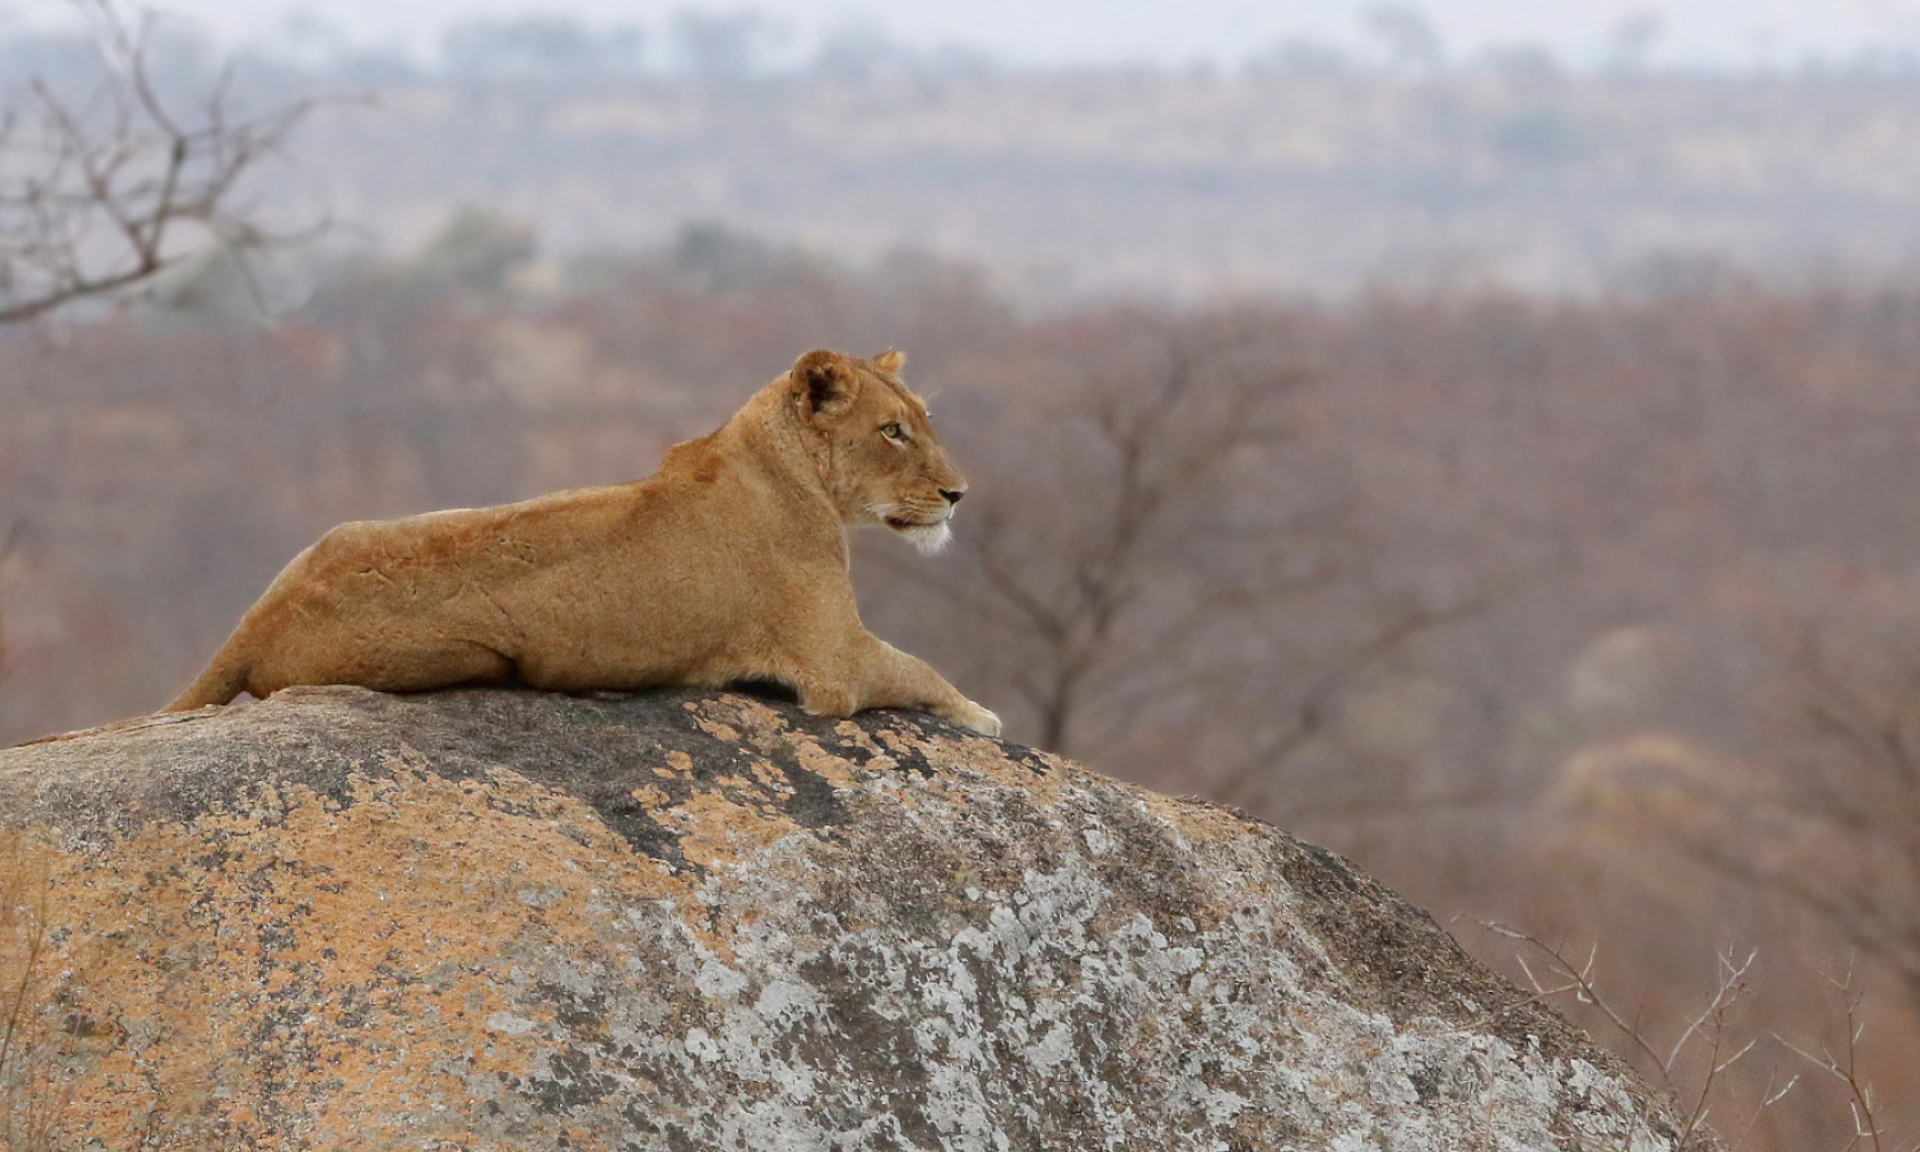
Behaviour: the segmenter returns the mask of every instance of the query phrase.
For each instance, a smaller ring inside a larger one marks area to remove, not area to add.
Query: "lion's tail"
[[[167,705],[162,711],[167,712],[187,711],[211,704],[226,704],[246,689],[251,673],[250,664],[233,656],[228,648],[223,648],[208,667],[183,694]]]

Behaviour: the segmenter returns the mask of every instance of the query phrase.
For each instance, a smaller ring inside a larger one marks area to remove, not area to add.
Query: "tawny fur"
[[[559,492],[520,503],[340,525],[294,559],[250,609],[207,669],[167,711],[227,703],[243,691],[262,697],[290,685],[353,684],[386,691],[420,691],[461,684],[523,685],[546,690],[630,690],[663,685],[722,686],[742,679],[771,678],[791,684],[808,712],[841,718],[867,708],[901,707],[928,711],[993,736],[999,719],[958,692],[930,666],[872,636],[859,619],[849,575],[847,527],[881,522],[927,548],[944,543],[953,507],[967,486],[928,423],[925,405],[900,383],[897,351],[865,360],[817,350],[757,393],[718,432],[670,449],[657,475],[632,483]]]

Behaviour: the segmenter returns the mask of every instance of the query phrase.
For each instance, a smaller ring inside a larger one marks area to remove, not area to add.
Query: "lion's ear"
[[[814,350],[797,359],[791,374],[796,397],[803,398],[809,411],[813,413],[831,413],[843,407],[852,399],[857,387],[857,378],[843,355],[825,350]]]
[[[887,373],[897,375],[906,363],[905,353],[896,348],[890,348],[871,358],[871,363],[878,368]]]

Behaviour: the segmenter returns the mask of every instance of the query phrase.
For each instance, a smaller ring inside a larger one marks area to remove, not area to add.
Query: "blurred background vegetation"
[[[1010,732],[1156,788],[1225,800],[1347,854],[1450,924],[1466,947],[1520,978],[1515,940],[1473,926],[1491,916],[1591,967],[1644,1046],[1576,1002],[1563,1005],[1753,1150],[1856,1147],[1866,1084],[1883,1148],[1920,1136],[1920,94],[1920,62],[1894,52],[1711,71],[1650,63],[1645,26],[1578,68],[1536,48],[1451,60],[1413,9],[1376,9],[1373,57],[1295,41],[1229,66],[1029,69],[853,30],[781,57],[771,16],[687,11],[653,28],[543,16],[456,23],[430,61],[357,45],[322,27],[232,54],[189,25],[121,20],[99,7],[84,28],[0,26],[0,234],[0,376],[0,744],[149,711],[183,685],[284,561],[337,521],[491,503],[646,474],[669,444],[707,431],[807,348],[901,349],[974,486],[949,555],[922,559],[880,535],[860,539],[855,571],[870,624],[1008,719]],[[1721,1048],[1672,1049],[1751,947]]]

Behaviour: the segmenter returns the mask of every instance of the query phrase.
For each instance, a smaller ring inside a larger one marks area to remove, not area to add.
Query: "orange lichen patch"
[[[890,756],[896,760],[914,757],[924,757],[931,762],[939,750],[939,741],[911,737],[904,733],[892,730],[884,730],[876,734],[876,738]],[[978,765],[970,766],[977,771]]]
[[[741,737],[738,731],[726,724],[709,719],[703,713],[697,712],[696,724],[702,731],[715,738],[730,743],[740,743]]]
[[[818,743],[800,737],[793,743],[793,752],[801,767],[819,776],[837,788],[860,788],[865,782],[862,777],[870,774],[876,768],[890,769],[893,764],[874,765],[864,770],[858,770],[845,758],[822,748]]]
[[[677,749],[667,752],[667,760],[671,770],[685,776],[693,773],[694,765],[691,756],[685,752]],[[654,772],[666,775],[673,774],[656,768]]]
[[[824,749],[815,739],[792,728],[781,713],[758,701],[743,697],[727,696],[713,703],[713,711],[726,716],[726,722],[712,721],[714,726],[730,734],[720,738],[745,745],[761,753],[789,756],[797,760],[802,767],[838,787],[857,786],[877,767],[891,767],[890,761],[884,765],[858,769],[841,754]]]
[[[453,781],[395,764],[393,779],[354,778],[346,805],[296,785],[283,791],[267,786],[187,825],[157,821],[114,848],[108,865],[61,853],[51,861],[44,919],[62,931],[46,945],[45,967],[61,974],[61,1011],[113,1024],[112,1050],[95,1053],[73,1088],[69,1133],[113,1148],[213,1140],[224,1144],[374,1146],[470,1132],[476,1085],[527,1074],[553,1022],[515,999],[515,965],[549,951],[610,958],[619,950],[591,903],[628,905],[687,896],[691,880],[663,875],[606,828],[583,803],[503,772],[487,783]],[[263,1116],[259,1101],[291,1099],[312,1127],[296,1141]],[[488,1028],[489,1016],[507,1009],[542,1030],[515,1037]]]
[[[1232,810],[1190,798],[1177,798],[1154,793],[1142,793],[1147,812],[1173,827],[1179,834],[1196,843],[1234,844],[1247,842],[1248,821]]]
[[[77,1073],[107,1041],[106,1030],[88,1004],[76,997],[57,998],[63,976],[51,912],[51,881],[59,854],[39,837],[10,830],[0,833],[0,1029],[4,1029],[5,1045],[0,1051],[0,1149],[52,1147],[71,1117],[71,1085]],[[105,958],[95,949],[73,961],[85,964],[89,976],[97,975]]]
[[[760,702],[744,696],[724,695],[713,701],[705,702],[696,714],[696,725],[709,735],[726,743],[754,747],[765,754],[785,745],[793,734],[784,717]]]
[[[687,831],[679,843],[688,860],[708,868],[736,865],[748,854],[757,853],[779,839],[806,829],[768,806],[740,804],[717,792],[701,792],[692,796],[675,810],[675,815]]]
[[[1043,753],[1030,753],[1048,766],[1046,775],[1037,774],[1029,765],[1011,760],[997,741],[958,733],[914,741],[892,731],[882,731],[877,737],[900,755],[915,755],[934,771],[933,782],[961,804],[977,792],[977,785],[983,781],[1018,789],[1036,809],[1054,808],[1072,792],[1084,791],[1088,783],[1082,768]]]
[[[752,762],[749,767],[755,781],[764,788],[778,795],[784,796],[793,793],[794,789],[792,785],[769,760],[760,759]]]
[[[834,730],[836,734],[851,741],[854,745],[873,755],[883,755],[881,748],[873,740],[866,730],[852,720],[846,720],[836,725]]]

